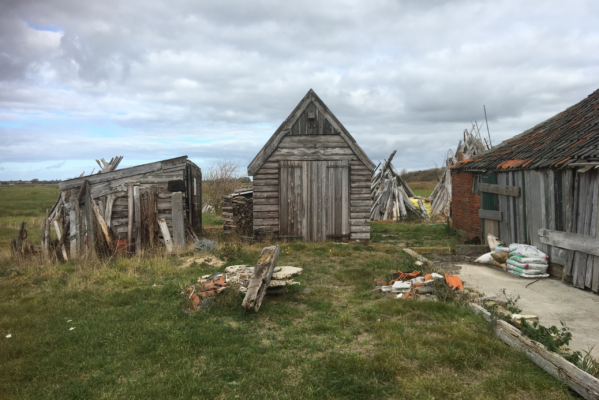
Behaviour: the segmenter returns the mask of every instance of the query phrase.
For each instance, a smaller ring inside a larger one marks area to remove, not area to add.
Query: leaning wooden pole
[[[566,360],[558,354],[547,350],[542,344],[531,339],[526,336],[519,330],[503,320],[498,320],[493,328],[498,338],[510,346],[522,352],[538,366],[554,377],[566,384],[573,390],[586,399],[599,399],[599,380]],[[470,306],[476,314],[482,314],[487,321],[491,321],[491,316],[489,312],[477,304],[471,303]]]

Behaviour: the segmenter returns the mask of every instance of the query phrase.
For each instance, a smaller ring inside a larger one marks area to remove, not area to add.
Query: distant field
[[[429,197],[436,186],[438,182],[434,181],[417,181],[415,182],[411,182],[407,183],[409,187],[413,190],[416,195],[419,196]]]
[[[55,203],[60,191],[57,185],[20,185],[18,186],[4,186],[0,187],[0,249],[7,248],[10,246],[10,239],[17,237],[19,225],[23,221],[27,221],[28,238],[35,244],[41,240],[41,229],[46,210],[52,207]]]

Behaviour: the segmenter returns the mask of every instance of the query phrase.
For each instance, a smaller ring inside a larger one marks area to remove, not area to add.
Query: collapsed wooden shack
[[[370,215],[370,219],[375,221],[391,219],[395,221],[407,219],[411,217],[423,218],[429,220],[429,216],[421,199],[417,199],[418,207],[413,204],[410,198],[418,198],[397,172],[391,163],[396,151],[393,151],[388,160],[384,160],[382,168],[376,173],[372,179],[371,188],[371,195],[372,203]]]
[[[449,217],[452,197],[452,185],[450,167],[463,160],[478,156],[490,148],[488,142],[482,138],[480,131],[480,126],[473,124],[470,133],[466,128],[464,132],[463,141],[460,140],[455,153],[449,148],[444,164],[446,169],[441,179],[436,186],[431,195],[432,200],[431,209],[431,217],[440,216]]]
[[[491,232],[505,243],[521,243],[535,246],[549,256],[549,273],[579,288],[599,292],[599,133],[596,128],[599,117],[599,89],[585,99],[534,127],[507,140],[478,156],[458,162],[451,169],[453,182],[455,183],[452,216],[454,227],[470,236],[486,236]]]
[[[222,201],[223,229],[225,233],[235,233],[252,235],[253,225],[253,187],[245,187],[237,189],[231,194],[222,197]]]
[[[185,248],[187,240],[196,239],[195,232],[200,232],[202,227],[201,208],[201,186],[202,176],[200,168],[189,160],[187,156],[175,158],[118,170],[114,169],[120,160],[116,159],[111,163],[113,167],[104,168],[96,174],[63,181],[59,185],[61,192],[55,204],[46,218],[42,235],[42,248],[45,253],[51,253],[54,249],[59,259],[77,258],[94,251],[98,253],[113,253],[116,249],[138,254],[147,249],[163,245],[170,251]],[[56,230],[58,242],[50,243],[50,229]]]
[[[371,206],[370,189],[371,179],[375,166],[350,134],[311,88],[306,95],[259,152],[248,167],[248,175],[253,177],[254,193],[253,228],[255,236],[270,230],[273,237],[311,241],[341,240],[362,241],[370,239],[370,210]]]

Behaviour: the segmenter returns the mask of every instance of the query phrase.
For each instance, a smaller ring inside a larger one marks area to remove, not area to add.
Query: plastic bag
[[[524,244],[513,243],[509,246],[510,252],[510,257],[513,256],[534,257],[548,259],[548,256],[544,253],[536,248],[536,247]]]
[[[514,270],[527,273],[528,274],[542,274],[547,273],[548,265],[535,264],[522,264],[508,258],[507,263],[507,270]]]
[[[506,261],[508,257],[508,253],[502,252],[492,252],[491,255],[494,260],[499,263],[502,264],[506,263]]]
[[[527,257],[516,255],[514,255],[510,257],[510,258],[519,262],[524,263],[544,264],[548,264],[548,262],[546,258],[534,257]]]
[[[494,260],[490,252],[480,256],[480,257],[475,260],[475,262],[480,263],[489,263]]]
[[[512,270],[508,270],[508,272],[524,278],[532,279],[545,278],[549,277],[549,274],[543,274],[533,275],[525,273]]]
[[[504,244],[503,243],[500,239],[493,235],[489,233],[487,236],[487,241],[491,250],[495,250],[497,246],[501,246]]]
[[[494,251],[494,252],[499,253],[501,252],[510,253],[510,251],[509,247],[499,246],[497,246]]]

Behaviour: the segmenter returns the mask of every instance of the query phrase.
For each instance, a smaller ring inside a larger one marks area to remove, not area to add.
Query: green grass
[[[18,237],[18,230],[21,222],[26,220],[27,224],[28,238],[35,244],[39,244],[41,237],[41,229],[46,210],[52,207],[55,203],[60,192],[57,185],[24,185],[20,186],[0,186],[0,248],[9,247],[11,239]]]
[[[413,190],[413,191],[416,195],[417,196],[429,197],[432,193],[432,190]]]
[[[222,216],[218,216],[214,213],[203,213],[202,216],[202,222],[203,226],[207,227],[210,226],[222,226],[223,224],[223,220]]]
[[[227,260],[220,269],[201,262],[182,269],[184,257],[114,259],[104,264],[95,262],[48,265],[31,260],[18,266],[3,255],[0,266],[0,398],[39,399],[147,398],[234,399],[375,399],[388,398],[421,399],[573,399],[570,391],[519,353],[496,339],[483,318],[475,315],[459,300],[450,296],[447,302],[421,302],[389,298],[371,290],[373,278],[384,279],[395,270],[413,269],[413,260],[396,247],[381,243],[362,245],[296,242],[284,244],[278,264],[304,267],[304,273],[295,280],[302,283],[281,296],[267,296],[259,312],[246,312],[240,307],[242,296],[232,289],[223,293],[209,309],[191,313],[182,291],[200,276],[222,270],[226,265],[251,264],[257,260],[262,244],[219,243],[219,255]],[[443,227],[411,224],[373,223],[373,232],[386,232],[406,238],[428,236],[430,243],[452,243],[455,237]]]
[[[403,244],[408,247],[426,247],[431,246],[454,247],[458,244],[458,237],[456,233],[453,229],[448,229],[446,225],[442,223],[432,224],[408,223],[404,222],[371,222],[371,242],[376,243]]]

